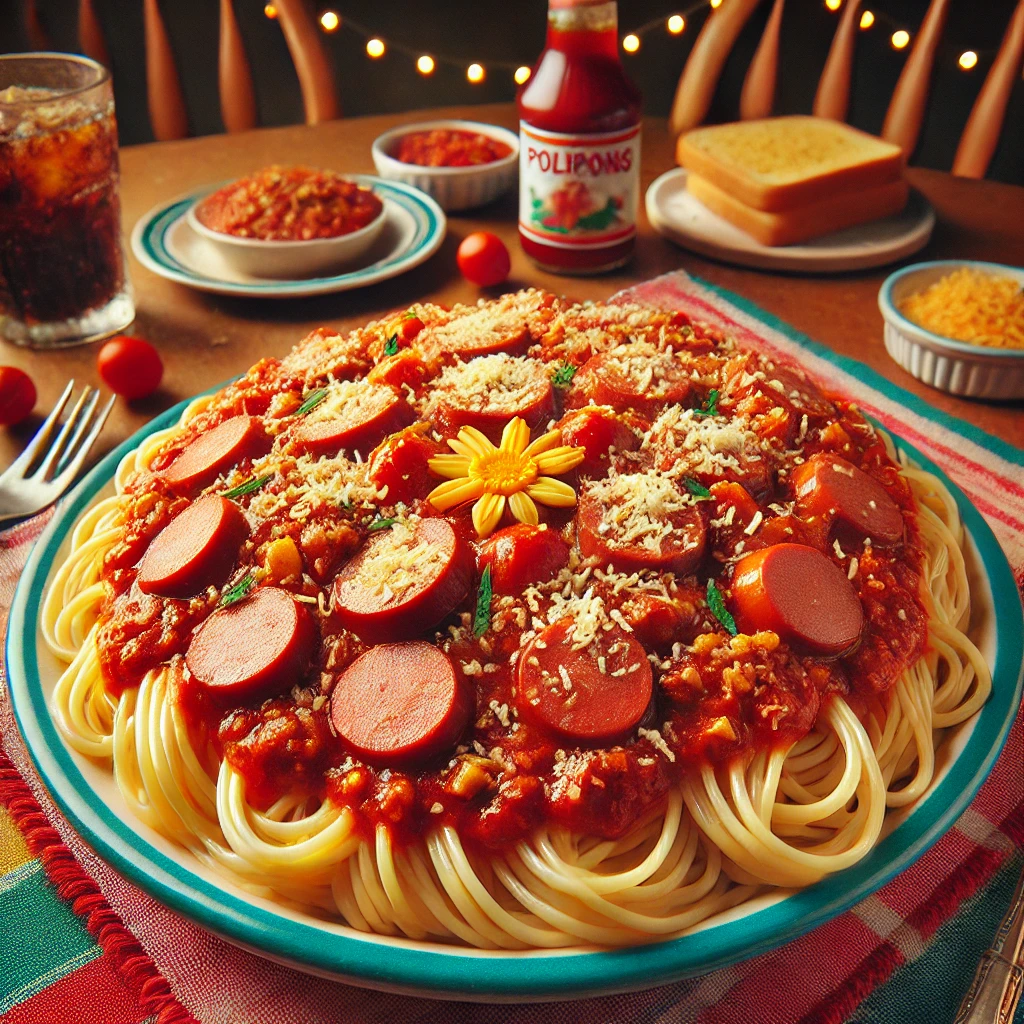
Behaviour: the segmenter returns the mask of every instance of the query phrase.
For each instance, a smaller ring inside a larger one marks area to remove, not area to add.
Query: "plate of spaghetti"
[[[159,899],[233,941],[305,970],[379,988],[469,999],[557,998],[641,988],[719,967],[793,939],[875,890],[934,844],[970,801],[998,756],[1021,697],[1021,604],[1007,563],[981,516],[935,467],[802,374],[678,313],[631,305],[576,304],[533,289],[464,308],[418,304],[344,335],[320,327],[281,360],[262,360],[240,379],[164,414],[100,464],[55,515],[22,576],[8,628],[8,663],[16,718],[44,782],[76,828],[113,866]]]

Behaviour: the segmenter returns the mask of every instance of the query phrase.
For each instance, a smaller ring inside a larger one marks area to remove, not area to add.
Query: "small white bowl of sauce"
[[[372,190],[332,172],[300,168],[270,167],[217,188],[214,192],[193,204],[186,217],[192,230],[210,243],[236,271],[256,277],[302,279],[357,261],[372,246],[386,223],[384,205]]]

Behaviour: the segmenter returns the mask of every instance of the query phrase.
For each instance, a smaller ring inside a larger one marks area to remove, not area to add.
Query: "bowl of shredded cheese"
[[[986,262],[949,260],[913,264],[890,274],[879,291],[879,307],[885,321],[884,338],[888,353],[914,377],[934,387],[960,396],[993,399],[1024,398],[1024,268]]]

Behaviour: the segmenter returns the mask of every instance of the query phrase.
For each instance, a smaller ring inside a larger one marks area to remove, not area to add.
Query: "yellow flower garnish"
[[[555,429],[530,442],[530,429],[521,417],[515,417],[504,428],[498,448],[482,432],[471,426],[462,427],[457,437],[447,442],[456,454],[438,455],[428,462],[431,472],[449,479],[429,492],[428,501],[441,512],[468,501],[475,501],[472,513],[473,526],[481,539],[490,535],[500,521],[507,503],[514,517],[521,522],[536,525],[539,521],[536,501],[552,507],[569,508],[576,504],[576,494],[572,487],[548,474],[564,474],[581,463],[586,455],[583,448],[557,445],[561,434]]]

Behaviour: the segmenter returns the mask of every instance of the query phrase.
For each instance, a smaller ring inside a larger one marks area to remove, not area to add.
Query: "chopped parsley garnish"
[[[367,528],[370,531],[377,531],[387,529],[393,526],[397,519],[395,518],[378,518],[369,524]]]
[[[719,411],[717,406],[720,393],[718,389],[712,389],[709,393],[707,399],[704,404],[700,409],[694,411],[694,416],[700,417],[713,416],[718,415]]]
[[[257,582],[256,578],[252,572],[248,572],[235,584],[223,592],[218,603],[217,607],[222,608],[227,607],[241,600],[247,596],[255,586]]]
[[[710,500],[712,496],[710,490],[695,479],[691,477],[684,477],[683,481],[689,493],[699,500]]]
[[[384,348],[384,354],[387,356],[395,356],[398,352],[398,336],[397,332],[389,336]]]
[[[490,628],[491,620],[490,608],[492,599],[491,567],[487,565],[484,569],[480,581],[473,623],[473,630],[474,636],[480,637]]]
[[[231,499],[241,497],[258,491],[273,479],[274,474],[269,474],[264,476],[251,478],[223,492],[222,496]]]
[[[326,399],[328,393],[326,389],[318,389],[309,393],[305,399],[297,410],[295,415],[300,416],[306,415],[314,409]]]
[[[557,388],[567,388],[571,385],[578,368],[568,363],[562,363],[555,371],[551,378],[552,385]]]
[[[725,605],[724,599],[714,580],[709,578],[706,591],[708,607],[714,616],[729,633],[734,636],[738,634],[738,630],[734,618]]]

